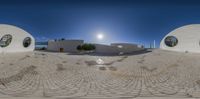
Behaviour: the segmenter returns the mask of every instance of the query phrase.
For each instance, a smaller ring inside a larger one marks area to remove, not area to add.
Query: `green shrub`
[[[77,50],[81,51],[82,50],[82,46],[80,45],[78,45],[77,48]]]
[[[95,48],[95,45],[91,44],[82,44],[84,45],[79,45],[77,46],[77,50],[82,51],[80,50],[88,51],[95,50],[96,46]]]

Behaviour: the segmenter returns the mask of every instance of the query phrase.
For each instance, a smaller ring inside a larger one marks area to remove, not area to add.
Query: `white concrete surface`
[[[0,24],[0,39],[5,35],[10,34],[12,36],[12,40],[10,44],[6,47],[0,47],[0,53],[18,52],[33,51],[35,47],[35,40],[29,33],[22,29],[18,27],[10,25],[2,24]],[[23,41],[26,37],[30,37],[31,39],[31,45],[29,47],[25,48],[23,45]]]
[[[106,54],[115,54],[120,52],[118,47],[114,46],[107,45],[101,44],[95,44],[95,53]]]
[[[115,46],[118,47],[120,52],[129,53],[136,51],[139,51],[145,49],[141,47],[143,46],[137,44],[127,43],[111,43],[111,46]],[[120,49],[120,47],[121,47],[121,48]]]
[[[140,46],[136,44],[126,43],[111,43],[111,45],[97,44],[95,44],[96,49],[95,50],[96,53],[109,54],[116,54],[125,53],[123,54],[127,53],[131,53],[135,51],[139,51],[145,49]]]
[[[160,48],[166,50],[176,51],[185,52],[195,52],[200,53],[200,24],[193,24],[191,25],[187,25],[176,29],[171,32],[165,36],[162,40],[160,44]],[[170,47],[166,46],[165,41],[164,41],[167,36],[175,36],[178,40],[178,44],[176,46],[172,47]]]

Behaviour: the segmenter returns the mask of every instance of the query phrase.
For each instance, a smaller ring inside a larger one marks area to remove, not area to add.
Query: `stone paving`
[[[160,97],[167,98],[200,98],[200,55],[196,54],[184,53],[178,53],[159,50],[155,50],[152,52],[136,55],[115,56],[73,55],[67,55],[64,53],[38,52],[38,51],[27,53],[2,54],[0,57],[0,97],[44,97],[48,98],[52,97],[63,98],[61,97],[70,98],[92,98],[90,99],[99,98],[126,98],[130,99],[143,97],[146,98]],[[100,60],[99,59],[103,61],[100,65],[96,60]]]

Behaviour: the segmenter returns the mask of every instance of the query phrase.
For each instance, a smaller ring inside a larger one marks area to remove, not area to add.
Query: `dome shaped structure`
[[[22,29],[11,25],[0,24],[0,53],[14,52],[18,52],[33,51],[35,47],[35,41],[34,39],[29,33]]]
[[[160,44],[160,48],[166,50],[176,51],[183,52],[196,52],[200,53],[200,24],[195,24],[191,25],[187,25],[176,29],[171,32],[165,36],[162,40]]]

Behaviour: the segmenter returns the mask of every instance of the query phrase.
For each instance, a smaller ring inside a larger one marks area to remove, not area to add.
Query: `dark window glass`
[[[31,38],[30,37],[26,37],[23,42],[23,46],[25,47],[29,47],[31,43]]]
[[[10,34],[6,34],[8,35],[5,35],[1,38],[0,43],[1,48],[2,47],[6,47],[10,44],[12,40],[12,36]]]
[[[167,36],[165,39],[165,44],[169,47],[173,47],[177,45],[178,43],[178,39],[174,36]]]

